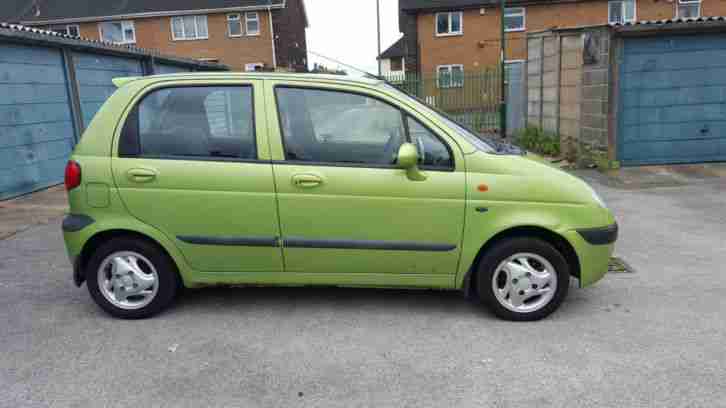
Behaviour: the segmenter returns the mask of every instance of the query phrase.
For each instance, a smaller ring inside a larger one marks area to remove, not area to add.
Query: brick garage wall
[[[549,31],[531,34],[528,39],[528,125],[537,126],[560,136],[561,150],[568,159],[583,164],[598,163],[608,159],[609,96],[610,64],[610,27],[596,27],[578,30]]]
[[[272,67],[272,47],[269,20],[269,15],[267,11],[259,11],[260,25],[260,34],[256,36],[228,37],[226,13],[208,14],[208,22],[209,40],[173,41],[171,31],[171,17],[147,18],[133,20],[136,33],[136,45],[142,48],[155,49],[163,54],[188,58],[199,59],[203,58],[218,59],[220,63],[226,64],[233,70],[243,70],[246,63],[263,63]],[[82,37],[100,40],[98,23],[82,23],[80,26]]]
[[[610,41],[611,35],[609,29],[603,28],[595,30],[588,30],[585,34],[585,43],[589,49],[588,54],[591,58],[584,62],[582,69],[581,117],[580,122],[581,133],[578,142],[578,161],[583,165],[593,164],[604,165],[603,161],[611,157],[608,153],[608,135],[610,110],[610,84],[611,74]]]

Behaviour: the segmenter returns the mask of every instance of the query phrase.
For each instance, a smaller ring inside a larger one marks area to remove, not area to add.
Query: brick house
[[[404,36],[402,48],[406,62],[406,71],[427,74],[474,72],[482,67],[491,66],[499,62],[500,50],[500,25],[501,13],[498,0],[399,0],[399,27]],[[623,23],[637,21],[726,15],[726,1],[720,0],[507,0],[508,7],[505,11],[506,39],[506,61],[523,61],[527,59],[527,34],[551,29]]]
[[[142,48],[155,49],[164,54],[226,64],[235,70],[275,69],[280,70],[303,71],[307,70],[306,31],[308,24],[304,0],[138,0],[113,1],[82,0],[67,1],[47,0],[3,0],[0,5],[0,21],[19,23],[90,39],[122,44],[131,44]]]

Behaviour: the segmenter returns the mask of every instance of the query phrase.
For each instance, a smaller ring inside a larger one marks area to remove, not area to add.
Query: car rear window
[[[144,97],[127,118],[119,145],[119,155],[123,157],[137,157],[183,159],[189,160],[200,159],[241,160],[257,158],[253,105],[252,86],[195,86],[163,88],[153,91]]]

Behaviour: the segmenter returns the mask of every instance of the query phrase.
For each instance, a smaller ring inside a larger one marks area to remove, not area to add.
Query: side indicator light
[[[487,192],[489,189],[489,187],[485,184],[481,184],[476,188],[481,192]]]

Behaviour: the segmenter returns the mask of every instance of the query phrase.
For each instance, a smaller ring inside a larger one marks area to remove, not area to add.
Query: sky
[[[376,0],[304,0],[306,7],[310,26],[307,31],[307,44],[308,50],[340,61],[372,73],[377,73],[377,59]],[[398,0],[380,0],[381,28],[381,50],[384,51],[397,40],[401,37],[398,27]],[[314,63],[323,64],[330,68],[343,68],[351,75],[355,74],[353,70],[321,57],[309,53],[310,67]]]

